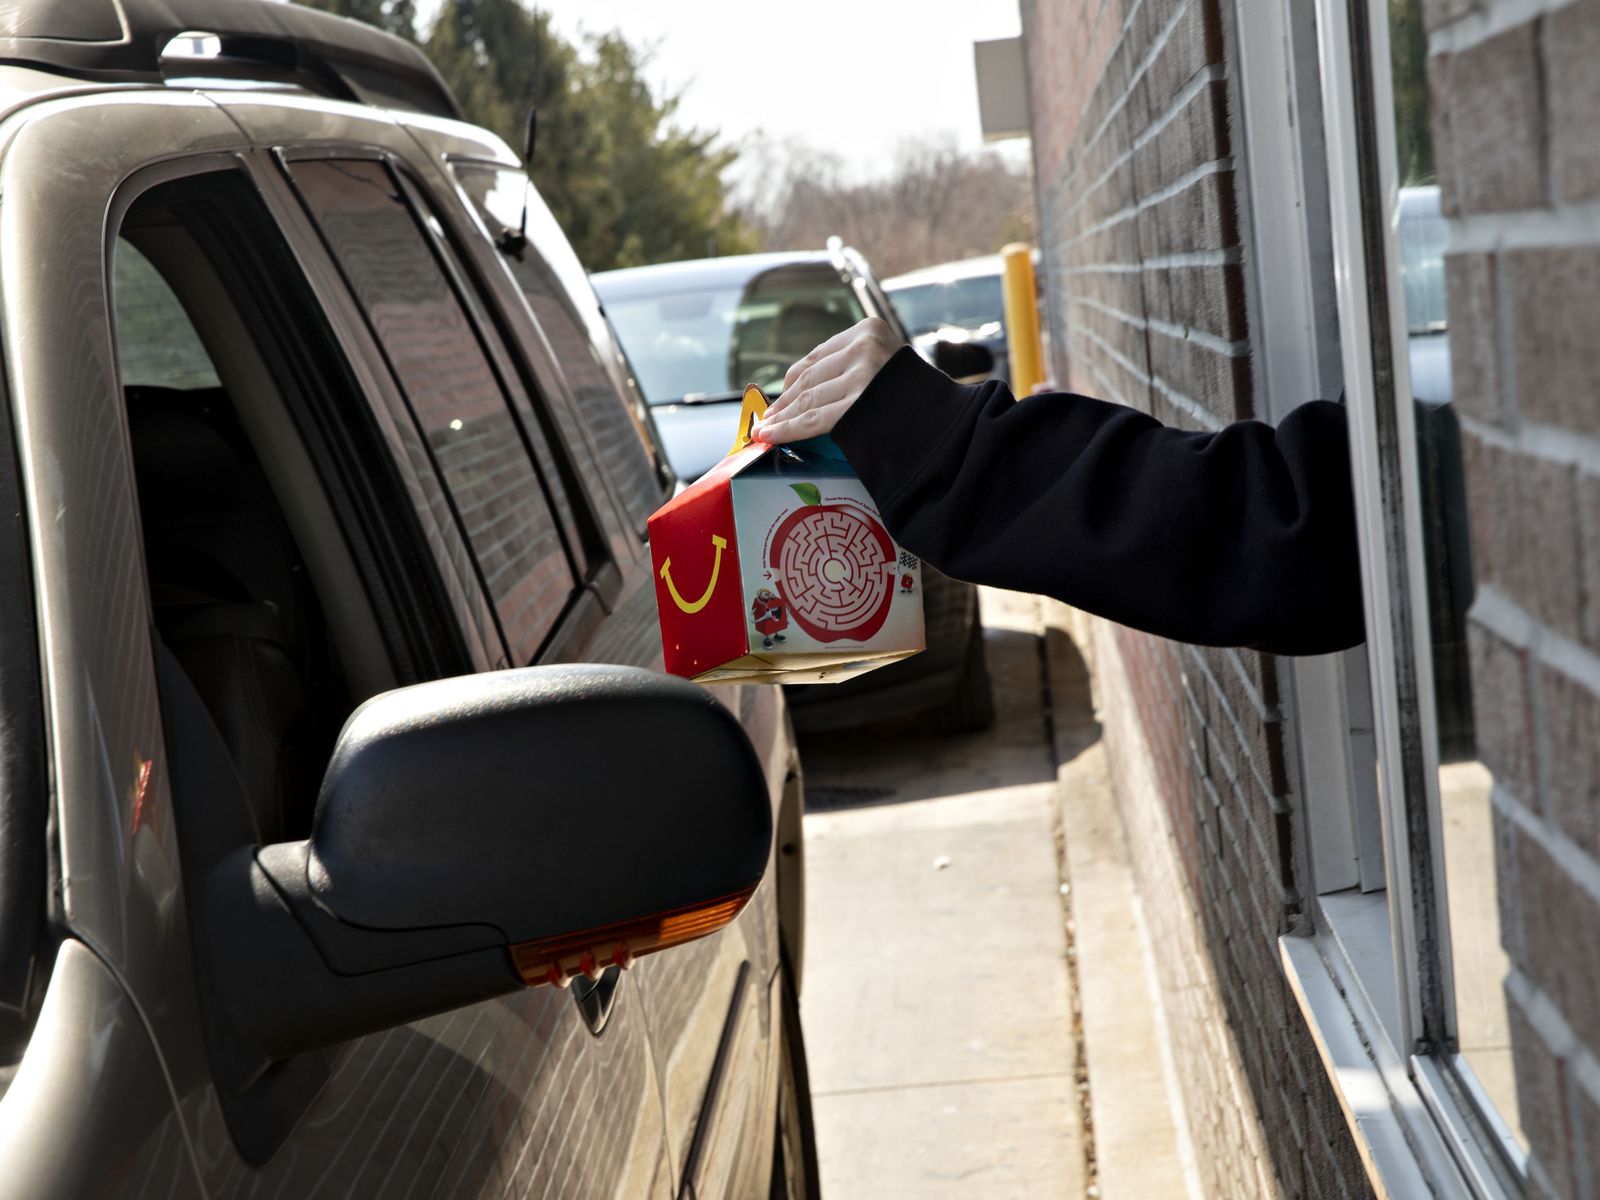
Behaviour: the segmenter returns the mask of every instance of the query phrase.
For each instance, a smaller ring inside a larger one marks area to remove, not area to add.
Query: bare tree
[[[749,181],[740,208],[767,250],[819,248],[834,233],[863,252],[881,277],[922,266],[996,251],[1008,241],[1031,240],[1034,226],[1031,180],[1027,169],[1012,166],[994,151],[963,152],[949,138],[902,142],[885,176],[865,181],[850,180],[839,157],[803,143],[760,141],[744,149],[741,165]]]

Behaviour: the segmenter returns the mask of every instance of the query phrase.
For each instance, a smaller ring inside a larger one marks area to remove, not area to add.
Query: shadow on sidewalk
[[[1070,699],[1071,736],[1085,747],[1099,736],[1088,702],[1088,671],[1068,638],[1061,634],[1064,649],[1042,641],[1038,635],[1014,629],[987,628],[986,647],[997,712],[994,727],[982,733],[943,737],[928,734],[914,716],[845,730],[803,735],[800,743],[808,812],[905,803],[1016,785],[1054,781],[1057,758],[1051,747],[1052,732],[1059,743],[1063,725],[1052,713],[1062,706],[1059,699],[1047,704],[1041,650],[1074,656],[1078,681]]]

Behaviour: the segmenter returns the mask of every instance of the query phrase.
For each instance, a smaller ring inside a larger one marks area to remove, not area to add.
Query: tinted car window
[[[393,174],[381,163],[370,161],[306,161],[293,165],[293,175],[388,359],[473,551],[513,662],[531,663],[576,586],[576,575],[557,523],[553,504],[483,344]]]
[[[454,169],[461,186],[491,231],[525,228],[528,240],[519,252],[505,255],[511,270],[549,344],[593,434],[601,458],[629,518],[638,529],[664,498],[668,479],[633,377],[582,267],[553,218],[520,170],[459,163]]]
[[[752,381],[775,396],[789,366],[821,342],[861,320],[866,314],[853,288],[829,265],[784,266],[760,273],[741,286],[691,287],[664,277],[658,289],[629,288],[628,295],[607,300],[607,308],[651,405],[737,394]]]

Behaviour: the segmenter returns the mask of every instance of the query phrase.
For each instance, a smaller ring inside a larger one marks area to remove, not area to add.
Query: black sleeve
[[[1344,408],[1318,400],[1295,409],[1276,427],[1254,421],[1237,422],[1214,433],[1183,433],[1129,408],[1067,393],[1014,399],[1002,382],[959,386],[906,347],[891,358],[838,425],[833,436],[863,481],[897,540],[945,573],[975,582],[1047,595],[1137,629],[1192,643],[1251,647],[1283,654],[1315,654],[1351,647],[1364,638],[1359,565]]]

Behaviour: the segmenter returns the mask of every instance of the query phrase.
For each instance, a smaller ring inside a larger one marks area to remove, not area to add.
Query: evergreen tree
[[[297,0],[307,6],[365,22],[415,41],[415,0]]]
[[[728,203],[723,174],[738,152],[718,144],[717,134],[680,128],[673,120],[679,97],[655,95],[644,76],[647,59],[618,33],[589,37],[580,49],[553,32],[548,14],[532,12],[522,0],[445,0],[423,44],[451,88],[468,119],[497,133],[520,153],[530,106],[538,106],[538,137],[532,168],[533,180],[585,265],[593,270],[747,251],[755,246],[749,229]],[[367,21],[414,38],[414,0],[301,0],[330,11]]]

